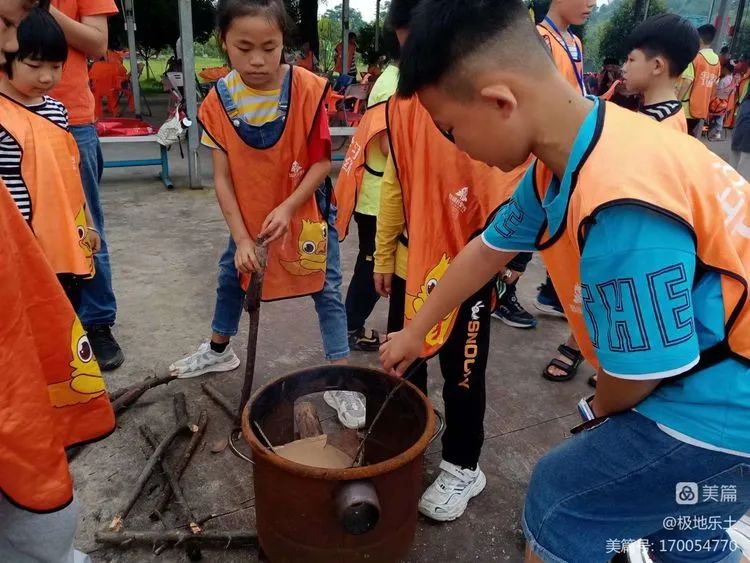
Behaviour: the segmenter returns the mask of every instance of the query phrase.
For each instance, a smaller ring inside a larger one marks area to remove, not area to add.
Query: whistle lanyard
[[[578,51],[579,61],[576,61],[571,54],[567,43],[564,37],[554,22],[549,16],[545,16],[543,21],[550,26],[559,43],[563,46],[573,67],[574,72],[583,96],[586,96],[586,90],[582,75],[579,71],[577,64],[577,62],[582,62],[582,53],[576,42],[576,48]]]

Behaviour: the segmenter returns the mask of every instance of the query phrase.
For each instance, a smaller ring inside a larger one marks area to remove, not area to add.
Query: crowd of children
[[[419,511],[437,522],[457,519],[487,483],[479,462],[484,440],[485,385],[491,315],[524,329],[535,321],[519,304],[514,290],[534,252],[540,252],[550,274],[536,301],[540,309],[565,315],[573,332],[542,374],[555,382],[571,379],[584,357],[597,371],[596,394],[578,403],[582,421],[569,440],[543,457],[533,473],[522,520],[530,561],[606,561],[608,537],[642,538],[628,548],[633,561],[688,561],[690,549],[665,548],[686,540],[714,545],[702,562],[733,558],[725,530],[664,530],[663,519],[673,513],[676,483],[733,484],[735,502],[691,505],[684,513],[740,518],[749,508],[750,306],[748,299],[748,183],[690,135],[711,112],[724,115],[741,88],[728,61],[722,66],[710,47],[715,30],[670,14],[647,19],[632,32],[621,81],[640,98],[639,115],[585,94],[582,44],[569,27],[586,22],[595,0],[556,0],[536,30],[521,0],[392,0],[389,11],[391,64],[379,77],[334,189],[330,181],[331,143],[324,103],[329,83],[306,68],[282,63],[288,16],[280,0],[219,0],[218,36],[232,68],[203,102],[198,116],[212,157],[216,194],[229,230],[228,246],[220,259],[211,339],[169,368],[181,379],[238,368],[240,361],[229,342],[238,331],[245,291],[253,274],[265,270],[264,301],[312,296],[327,361],[346,364],[351,350],[379,351],[383,365],[427,392],[428,369],[419,357],[439,357],[446,421],[439,475],[420,498]],[[0,0],[0,179],[0,229],[8,251],[0,255],[1,302],[9,320],[0,329],[0,366],[7,375],[0,410],[14,413],[13,423],[0,422],[0,561],[86,561],[72,546],[77,511],[64,448],[108,435],[115,425],[97,359],[112,369],[124,359],[109,330],[115,312],[97,187],[101,165],[100,148],[90,142],[86,99],[69,106],[47,95],[65,78],[63,69],[100,43],[109,3],[86,4],[82,23],[65,16],[70,0],[58,8]],[[362,428],[366,421],[363,397],[342,390],[324,394],[346,427]],[[354,218],[359,230],[359,251],[346,300],[341,297],[342,271],[339,246]],[[365,324],[380,296],[390,299],[386,338]],[[735,126],[750,120],[742,102]],[[21,365],[27,375],[22,386],[13,375]]]

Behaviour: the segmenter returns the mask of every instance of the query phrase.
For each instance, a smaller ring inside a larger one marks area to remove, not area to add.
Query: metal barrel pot
[[[418,501],[422,491],[424,452],[433,434],[435,425],[434,414],[426,397],[408,381],[396,391],[374,428],[364,449],[364,466],[346,469],[325,469],[298,464],[276,455],[266,446],[265,437],[274,447],[294,441],[294,405],[296,400],[311,394],[337,389],[361,392],[366,398],[367,428],[391,391],[399,385],[400,379],[375,370],[349,366],[323,366],[295,372],[266,385],[256,392],[243,413],[242,431],[253,452],[255,501],[257,528],[261,548],[271,563],[325,563],[384,562],[399,561],[407,554],[416,530]],[[256,430],[259,425],[265,438]]]

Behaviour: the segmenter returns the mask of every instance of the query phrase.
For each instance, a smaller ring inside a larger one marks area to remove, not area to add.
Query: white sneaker
[[[441,473],[427,490],[423,493],[418,506],[420,512],[430,519],[443,522],[456,520],[464,513],[470,500],[481,493],[486,485],[486,477],[479,467],[474,470],[465,469],[443,460],[440,465]]]
[[[363,395],[357,392],[341,391],[326,391],[323,396],[326,403],[337,412],[340,423],[347,428],[356,430],[364,427],[366,422],[366,408]]]
[[[231,371],[240,366],[240,360],[229,345],[222,353],[217,353],[210,348],[210,342],[207,341],[201,344],[196,352],[184,358],[173,363],[169,368],[170,373],[180,378],[193,378],[207,373]]]
[[[750,560],[750,514],[745,514],[740,520],[727,530],[728,535],[730,536],[731,540],[735,542],[743,554],[746,559]]]

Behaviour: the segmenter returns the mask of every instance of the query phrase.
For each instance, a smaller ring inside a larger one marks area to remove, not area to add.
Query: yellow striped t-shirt
[[[225,77],[227,87],[234,103],[238,110],[241,119],[253,126],[260,126],[272,121],[278,117],[278,104],[281,90],[257,90],[246,85],[237,71],[233,70]],[[218,148],[208,135],[204,132],[201,140],[202,144],[211,148]]]

